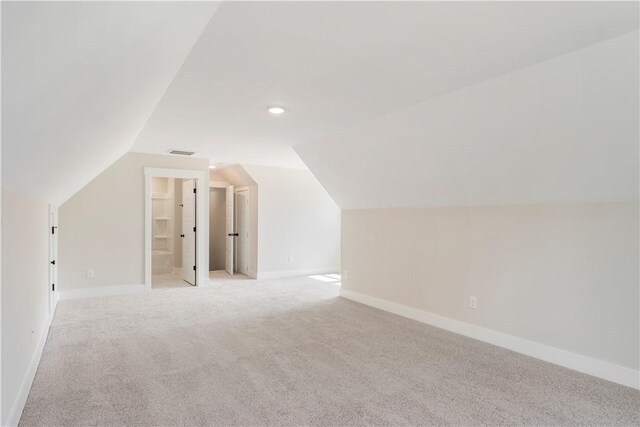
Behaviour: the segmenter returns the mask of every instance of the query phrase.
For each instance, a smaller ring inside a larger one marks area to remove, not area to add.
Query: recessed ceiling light
[[[271,107],[267,110],[272,114],[277,115],[281,114],[285,112],[285,109],[281,107]]]
[[[210,165],[209,167],[210,169],[214,169],[218,166],[214,165]]]

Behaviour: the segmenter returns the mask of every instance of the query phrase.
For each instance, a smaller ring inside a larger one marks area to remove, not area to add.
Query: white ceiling
[[[234,2],[222,3],[134,145],[133,151],[164,153],[172,148],[193,150],[214,162],[267,164],[276,166],[305,167],[291,147],[310,141],[330,143],[342,130],[441,95],[638,28],[636,3],[490,2]],[[283,116],[271,116],[266,112],[268,105],[282,105],[288,110]],[[340,150],[325,153],[327,157],[341,157]],[[367,147],[364,143],[361,160],[366,161]]]
[[[2,2],[2,185],[54,204],[62,203],[129,149],[217,7],[216,3],[148,2]]]
[[[635,31],[540,63],[365,122],[315,143],[302,144],[296,148],[313,173],[342,208],[363,208],[613,202],[638,200],[639,166],[639,33]]]
[[[630,73],[637,72],[637,40],[627,40],[621,57],[615,37],[638,29],[638,2],[230,2],[221,4],[205,2],[4,2],[2,17],[2,185],[57,204],[65,200],[126,151],[165,153],[172,148],[192,150],[216,163],[247,163],[310,168],[342,207],[372,207],[625,199],[631,191],[630,178],[637,175],[637,153],[628,142],[638,135],[629,113],[637,112],[637,80],[629,81]],[[564,64],[562,55],[610,38],[614,49]],[[272,104],[287,107],[285,115],[271,116],[265,110]],[[556,57],[561,65],[545,72],[544,61]]]

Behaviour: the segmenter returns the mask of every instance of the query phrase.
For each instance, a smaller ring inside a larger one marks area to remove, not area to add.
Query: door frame
[[[208,241],[209,195],[209,171],[197,170],[168,169],[162,168],[144,167],[145,193],[144,201],[145,205],[145,216],[144,220],[145,228],[145,268],[144,279],[145,291],[150,292],[152,287],[152,178],[156,177],[169,178],[195,179],[197,195],[196,200],[196,287],[209,285],[208,265],[209,249]]]

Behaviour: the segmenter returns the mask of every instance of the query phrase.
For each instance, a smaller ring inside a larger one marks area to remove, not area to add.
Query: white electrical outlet
[[[292,263],[293,258],[292,255],[288,255],[287,259],[288,263]]]
[[[347,270],[345,270],[343,274],[343,278],[341,279],[345,280],[348,280],[349,278],[349,271]]]
[[[86,275],[88,279],[93,279],[95,274],[93,269],[89,269],[86,271]]]
[[[470,296],[469,299],[469,308],[474,309],[478,308],[477,307],[477,298],[474,296]]]

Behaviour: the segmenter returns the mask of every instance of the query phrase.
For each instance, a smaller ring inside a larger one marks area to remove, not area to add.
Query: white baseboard
[[[112,296],[140,294],[145,292],[145,285],[122,285],[120,286],[90,288],[85,288],[68,290],[60,292],[59,299],[62,300],[88,298]]]
[[[481,327],[410,307],[345,289],[340,289],[340,296],[345,298],[404,317],[498,346],[516,352],[587,374],[610,381],[640,390],[640,372],[635,370],[561,349]]]
[[[293,270],[284,270],[278,271],[258,272],[257,275],[257,279],[261,280],[268,279],[273,279],[291,277],[322,274],[333,273],[337,273],[341,271],[339,267],[334,268],[305,269]]]
[[[58,292],[54,292],[54,308],[52,314],[47,317],[45,324],[40,334],[37,348],[33,355],[26,373],[7,418],[3,425],[8,426],[17,426],[23,411],[25,405],[42,356],[49,332],[51,324],[53,320],[58,301]]]

